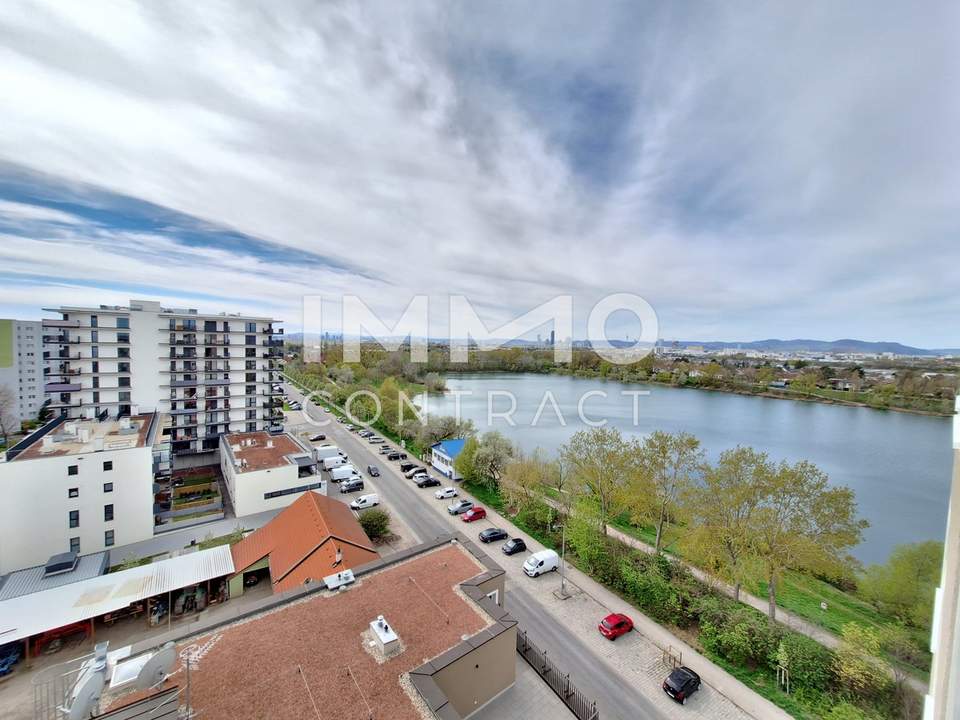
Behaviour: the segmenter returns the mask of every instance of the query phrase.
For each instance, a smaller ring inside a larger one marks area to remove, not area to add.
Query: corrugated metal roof
[[[0,602],[0,644],[29,637],[64,625],[82,621],[121,609],[134,602],[216,578],[233,574],[234,566],[229,546],[224,545],[73,583]]]
[[[20,570],[10,573],[0,587],[0,602],[20,596],[43,591],[85,580],[102,575],[106,572],[109,562],[109,551],[104,551],[79,557],[76,566],[72,571],[45,577],[45,566],[41,565]]]

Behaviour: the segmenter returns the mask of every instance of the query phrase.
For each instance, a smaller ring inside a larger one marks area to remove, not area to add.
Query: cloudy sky
[[[928,347],[960,346],[960,43],[960,4],[954,2],[584,3],[377,3],[275,2],[18,3],[0,2],[0,316],[41,317],[40,306],[155,298],[179,306],[270,313],[299,328],[303,295],[356,293],[392,321],[414,293],[430,293],[435,331],[442,332],[446,294],[465,294],[491,326],[560,294],[573,294],[580,320],[600,297],[614,291],[640,294],[655,307],[664,338],[741,340],[802,337],[892,340]]]

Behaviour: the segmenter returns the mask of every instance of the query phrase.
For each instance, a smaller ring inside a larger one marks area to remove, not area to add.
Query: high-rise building
[[[169,415],[171,451],[176,455],[217,451],[222,433],[281,429],[279,374],[283,342],[272,318],[228,314],[201,314],[197,310],[164,308],[156,301],[131,300],[128,306],[64,307],[46,310],[58,313],[61,318],[43,321],[43,355],[46,393],[53,411],[71,418],[122,417],[155,410]]]
[[[549,339],[549,344],[552,348],[555,344],[555,331],[551,329]]]
[[[6,388],[11,406],[1,409],[9,415],[5,418],[15,424],[28,420],[36,419],[44,401],[42,352],[41,343],[42,330],[40,321],[25,321],[10,319],[0,319],[0,386]]]

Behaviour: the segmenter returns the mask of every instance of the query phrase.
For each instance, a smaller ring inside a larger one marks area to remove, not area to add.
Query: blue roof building
[[[456,471],[453,465],[454,461],[465,445],[466,439],[462,438],[457,438],[440,441],[431,446],[431,464],[439,473],[452,480],[459,480],[463,478]]]

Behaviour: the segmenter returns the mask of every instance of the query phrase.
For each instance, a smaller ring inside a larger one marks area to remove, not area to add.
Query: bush
[[[867,720],[867,715],[857,707],[847,702],[843,702],[833,707],[826,716],[826,720]]]
[[[682,627],[688,626],[693,618],[692,608],[694,605],[687,576],[679,573],[672,579],[664,573],[665,569],[669,571],[669,562],[666,566],[655,558],[635,553],[631,556],[620,560],[618,569],[622,593],[626,594],[647,614],[659,621]]]
[[[715,602],[702,598],[698,604],[700,612],[700,641],[704,648],[739,666],[770,667],[783,635],[783,630],[760,613],[748,607],[730,607],[725,601]]]
[[[373,541],[377,541],[382,539],[390,534],[390,516],[388,512],[382,509],[372,508],[362,513],[359,518],[360,524],[367,536]]]
[[[770,662],[782,665],[788,669],[791,685],[825,692],[830,684],[832,676],[831,670],[834,661],[832,652],[811,638],[797,633],[787,632],[781,640]]]

